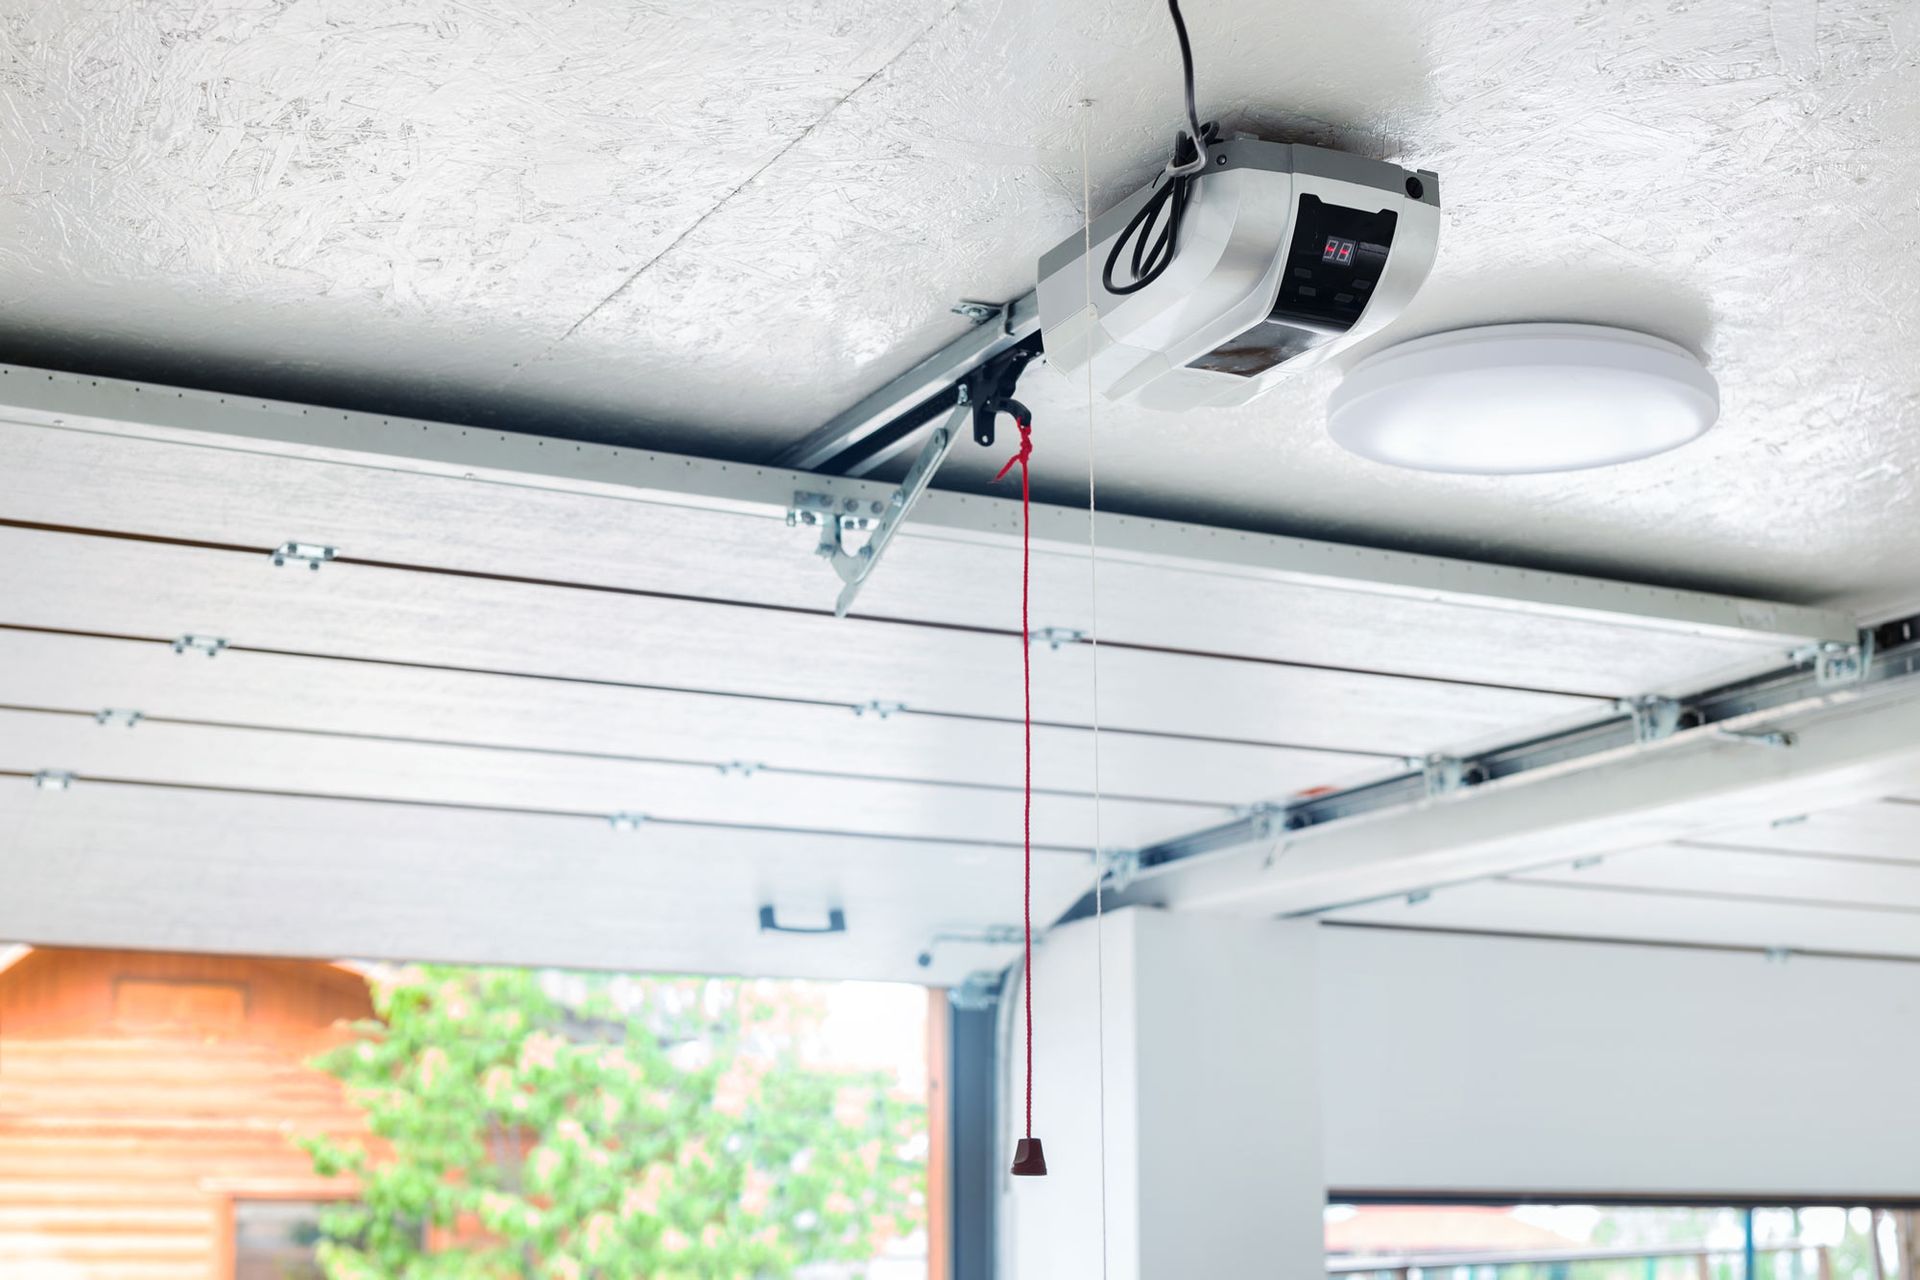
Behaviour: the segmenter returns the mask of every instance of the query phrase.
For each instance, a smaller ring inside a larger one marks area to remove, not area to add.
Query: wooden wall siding
[[[363,1122],[330,1078],[305,1066],[306,1059],[339,1036],[334,1023],[372,1014],[365,986],[359,976],[326,963],[81,950],[35,950],[0,975],[0,1275],[9,1280],[218,1280],[224,1265],[223,1210],[229,1196],[338,1194],[347,1188],[314,1178],[306,1157],[288,1141],[295,1132],[364,1133]]]

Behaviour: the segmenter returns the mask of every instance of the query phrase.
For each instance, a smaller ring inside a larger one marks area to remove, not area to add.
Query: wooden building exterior
[[[365,1124],[330,1077],[305,1065],[314,1053],[338,1040],[337,1022],[371,1016],[366,982],[353,971],[324,962],[97,950],[34,949],[0,968],[0,1275],[9,1280],[251,1280],[300,1274],[295,1256],[274,1251],[305,1229],[314,1203],[349,1194],[350,1185],[318,1178],[291,1137],[305,1133],[362,1134]]]

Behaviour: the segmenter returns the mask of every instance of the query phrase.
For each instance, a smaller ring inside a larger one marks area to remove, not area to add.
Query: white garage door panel
[[[949,982],[1012,958],[1012,947],[941,946],[926,970],[914,962],[937,930],[1018,922],[1021,884],[1019,850],[953,851],[896,843],[658,827],[623,833],[587,820],[473,814],[345,802],[249,797],[93,784],[62,792],[39,792],[23,781],[0,778],[0,936],[42,943],[333,956]],[[1088,862],[1071,856],[1035,859],[1035,912],[1058,913],[1088,887]],[[763,902],[777,906],[783,923],[819,924],[831,905],[846,910],[846,935],[800,939],[760,934],[756,914]]]
[[[1418,905],[1398,899],[1332,913],[1329,919],[1420,928],[1466,929],[1508,933],[1788,948],[1882,955],[1920,955],[1920,916],[1792,905],[1674,897],[1589,890],[1507,881],[1490,881],[1440,889]]]
[[[352,557],[824,609],[839,585],[811,554],[814,534],[765,515],[729,512],[127,437],[14,425],[0,432],[0,506],[11,518],[267,547],[292,538],[335,545]],[[1099,567],[1102,637],[1135,643],[1617,695],[1650,692],[1779,651],[1775,642],[1678,635],[1668,628],[1589,622],[1295,585],[1221,567],[1216,572],[1143,565],[1109,555]],[[915,530],[910,522],[861,598],[859,613],[978,625],[1017,626],[1019,560],[1012,549],[958,542]],[[1084,556],[1041,548],[1035,555],[1033,593],[1036,624],[1089,629],[1089,575]],[[1488,671],[1488,651],[1500,652],[1499,671]]]
[[[133,728],[72,716],[0,711],[0,770],[30,772],[53,767],[91,777],[468,805],[596,813],[637,812],[656,818],[1005,843],[1020,841],[1023,805],[1019,793],[767,773],[728,777],[713,769],[205,727],[146,721]],[[1107,801],[1101,813],[1103,840],[1135,847],[1171,837],[1230,811]],[[1091,800],[1041,795],[1034,804],[1034,842],[1090,850],[1095,842]]]
[[[627,596],[336,565],[317,573],[271,566],[258,556],[17,529],[0,529],[6,621],[120,633],[212,632],[240,644],[845,702],[893,698],[919,709],[1018,717],[1021,707],[1017,639]],[[1161,732],[1414,754],[1588,710],[1592,703],[1575,698],[1116,650],[1101,654],[1102,724]],[[1090,655],[1084,646],[1036,650],[1034,713],[1040,719],[1085,724],[1092,718]]]
[[[1852,862],[1826,857],[1773,853],[1741,853],[1672,845],[1608,856],[1600,865],[1574,870],[1562,867],[1513,877],[1518,881],[1639,888],[1683,893],[1772,898],[1809,904],[1843,904],[1867,908],[1908,910],[1920,917],[1920,861],[1907,865]]]
[[[1920,806],[1890,800],[1816,812],[1784,821],[1715,831],[1710,838],[1713,843],[1734,846],[1910,859],[1920,861]]]
[[[0,703],[73,709],[127,708],[155,716],[337,732],[726,763],[741,760],[794,769],[821,769],[1017,788],[1022,777],[1019,725],[911,715],[857,717],[845,709],[320,660],[232,651],[211,660],[157,643],[0,631]],[[1355,757],[1128,735],[1106,735],[1099,746],[1102,790],[1113,795],[1245,804],[1351,778],[1371,766]],[[1090,733],[1041,727],[1035,731],[1035,780],[1038,787],[1090,793],[1094,782]],[[1218,811],[1201,809],[1196,826]]]

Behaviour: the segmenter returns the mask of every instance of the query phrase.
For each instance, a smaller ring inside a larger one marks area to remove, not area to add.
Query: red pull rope
[[[1032,452],[1030,424],[1017,422],[1021,442],[1018,452],[1004,464],[994,481],[1002,480],[1016,464],[1020,467],[1022,490],[1022,545],[1021,632],[1024,708],[1023,911],[1026,1047],[1025,1134],[1030,1141],[1033,1134],[1033,988],[1032,963],[1031,875],[1032,752],[1030,586],[1030,507],[1029,462]]]

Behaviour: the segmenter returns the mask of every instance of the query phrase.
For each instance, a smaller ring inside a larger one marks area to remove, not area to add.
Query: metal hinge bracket
[[[875,718],[884,720],[907,709],[905,703],[889,700],[871,700],[866,703],[853,707],[854,715],[859,716],[873,715]]]
[[[1462,789],[1466,786],[1466,774],[1464,761],[1456,757],[1433,753],[1416,762],[1424,780],[1426,795],[1430,798],[1443,796]]]
[[[762,763],[736,760],[719,764],[715,766],[722,776],[732,777],[749,778],[766,769],[766,765]]]
[[[1823,688],[1837,688],[1859,683],[1865,680],[1871,665],[1873,646],[1873,632],[1864,630],[1858,643],[1829,641],[1795,650],[1789,656],[1792,661],[1813,664],[1816,686]]]
[[[1631,717],[1636,744],[1652,743],[1671,736],[1678,729],[1683,708],[1679,701],[1669,697],[1647,695],[1622,700],[1619,707]]]
[[[190,651],[201,653],[210,658],[215,657],[229,646],[225,638],[208,635],[189,633],[176,638],[172,643],[172,649],[177,654],[183,654]]]
[[[72,771],[62,770],[41,770],[34,774],[32,780],[36,788],[42,790],[62,791],[71,789],[76,779]]]
[[[1235,808],[1235,816],[1248,821],[1251,839],[1258,840],[1271,838],[1288,829],[1288,806],[1283,803],[1263,801]]]
[[[936,427],[903,481],[884,503],[845,498],[837,507],[828,495],[798,491],[788,512],[788,523],[817,525],[820,531],[816,554],[827,560],[845,584],[835,602],[835,616],[844,617],[906,517],[930,485],[933,476],[956,442],[959,426],[972,411],[963,395],[944,425]],[[847,550],[843,535],[848,528],[864,529],[873,526],[865,544],[856,551]]]
[[[1045,643],[1056,653],[1064,645],[1082,643],[1087,637],[1085,631],[1071,628],[1047,626],[1028,632],[1029,643]]]
[[[1791,748],[1796,740],[1792,733],[1779,730],[1752,730],[1748,731],[1719,728],[1715,730],[1716,736],[1732,741],[1757,746],[1780,749]]]
[[[954,1009],[964,1012],[984,1012],[992,1009],[999,1000],[1003,980],[999,973],[990,971],[978,971],[967,976],[959,986],[950,989],[949,1000]]]
[[[129,709],[106,708],[96,712],[94,716],[96,723],[102,726],[117,725],[129,728],[135,727],[144,717],[141,711]]]
[[[926,948],[917,955],[916,962],[923,969],[933,964],[935,949],[944,944],[964,944],[1006,946],[1022,942],[1024,935],[1022,927],[1015,925],[989,925],[976,930],[944,930],[935,934]]]
[[[636,831],[650,821],[647,814],[636,812],[617,812],[609,815],[607,820],[612,829],[619,831]]]
[[[306,564],[312,570],[317,571],[322,564],[337,558],[338,550],[333,546],[297,541],[286,541],[270,553],[272,565],[282,567],[289,561]]]
[[[1138,877],[1143,867],[1140,850],[1135,848],[1101,850],[1096,856],[1098,874],[1108,892],[1124,892]]]

